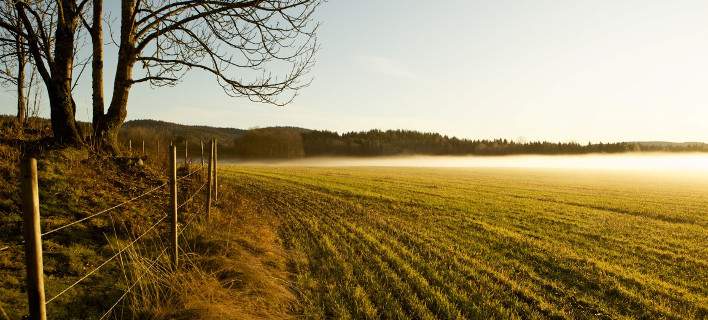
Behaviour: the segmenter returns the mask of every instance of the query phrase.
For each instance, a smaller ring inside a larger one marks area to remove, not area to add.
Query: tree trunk
[[[57,1],[57,5],[60,9],[56,18],[56,28],[54,32],[54,54],[53,59],[48,59],[47,63],[49,68],[45,68],[45,59],[41,55],[36,34],[33,30],[33,26],[25,11],[23,2],[19,1],[15,2],[15,8],[25,28],[31,55],[35,61],[35,65],[45,84],[50,104],[50,113],[54,142],[65,145],[83,145],[83,140],[79,132],[75,118],[76,107],[72,95],[72,76],[74,57],[74,46],[76,29],[78,25],[78,15],[76,2],[72,0]]]
[[[136,57],[134,25],[134,18],[135,0],[123,0],[121,10],[121,36],[112,98],[107,113],[103,119],[102,127],[100,131],[101,137],[101,143],[106,150],[115,154],[119,154],[118,133],[127,115],[127,106],[130,89],[132,85],[132,72]]]
[[[61,144],[81,145],[83,142],[75,120],[75,116],[76,106],[72,96],[72,76],[74,57],[74,45],[76,28],[78,24],[78,17],[75,11],[76,7],[72,1],[62,0],[63,10],[63,14],[59,16],[55,33],[54,63],[52,65],[52,78],[48,92],[50,103],[52,128],[55,141]]]
[[[122,53],[122,47],[119,51],[119,56],[114,85],[113,95],[109,106],[108,111],[103,120],[101,133],[103,146],[106,150],[115,154],[119,153],[118,145],[118,133],[127,115],[127,106],[130,89],[132,85],[132,69],[135,61],[134,57]]]
[[[17,81],[17,121],[19,126],[22,127],[26,124],[27,111],[27,102],[25,90],[25,74],[26,56],[24,52],[24,48],[22,44],[22,37],[17,35],[16,42],[16,47],[18,60]]]
[[[97,141],[101,141],[99,135],[103,126],[104,116],[103,65],[103,37],[102,20],[103,0],[93,0],[93,21],[91,33],[92,45],[92,86],[93,118],[92,120],[93,134]]]

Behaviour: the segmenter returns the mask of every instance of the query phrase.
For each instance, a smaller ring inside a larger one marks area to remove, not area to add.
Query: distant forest
[[[538,141],[521,143],[505,139],[485,140],[473,140],[444,136],[437,133],[428,133],[405,130],[372,130],[364,132],[355,132],[340,134],[328,131],[309,131],[302,134],[305,155],[309,156],[330,155],[344,155],[367,156],[410,154],[437,155],[501,155],[524,154],[574,154],[635,152],[644,151],[685,152],[689,151],[702,152],[708,151],[708,145],[701,143],[692,143],[680,144],[653,142],[630,142],[587,144]]]
[[[708,152],[708,144],[702,143],[638,142],[602,143],[562,143],[539,141],[521,143],[505,139],[487,140],[460,139],[435,133],[429,133],[407,130],[373,130],[362,132],[341,133],[290,127],[275,127],[244,130],[229,128],[218,128],[202,126],[188,126],[153,120],[136,120],[127,122],[120,134],[123,145],[132,140],[135,147],[140,140],[145,140],[148,147],[153,145],[156,139],[164,141],[166,146],[171,140],[181,146],[187,140],[195,151],[201,140],[206,141],[213,136],[219,139],[220,156],[256,159],[317,157],[315,156],[381,156],[404,155],[469,155],[570,154],[640,152]]]

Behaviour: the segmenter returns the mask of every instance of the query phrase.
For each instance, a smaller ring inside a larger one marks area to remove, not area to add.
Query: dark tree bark
[[[19,32],[15,39],[16,43],[17,65],[18,63],[17,74],[17,121],[19,126],[24,126],[26,122],[27,112],[27,101],[25,91],[25,75],[26,57],[23,38]],[[17,25],[20,26],[19,20]]]
[[[93,113],[92,124],[94,136],[99,142],[101,140],[100,133],[102,132],[104,119],[104,95],[103,72],[104,57],[103,44],[103,30],[102,26],[103,12],[103,0],[93,0],[92,17],[92,25],[89,30],[92,42],[92,107]]]
[[[83,145],[83,140],[79,132],[75,117],[76,106],[72,96],[72,75],[74,64],[74,47],[80,9],[74,0],[62,0],[57,3],[54,39],[49,40],[44,29],[41,21],[36,13],[23,2],[16,2],[15,7],[25,29],[30,50],[36,66],[45,84],[50,104],[50,112],[53,135],[55,141],[60,144],[67,145]],[[26,10],[30,10],[31,16],[37,21],[33,24]],[[51,43],[53,43],[54,53],[50,54]]]
[[[106,150],[115,154],[119,152],[118,147],[118,132],[127,115],[127,108],[128,98],[132,82],[133,67],[135,63],[136,54],[135,53],[135,20],[136,0],[123,0],[121,6],[121,19],[120,40],[116,73],[114,79],[113,95],[106,115],[103,117],[99,133],[101,137],[101,143]]]
[[[18,72],[17,81],[18,79],[17,88],[17,121],[19,126],[24,126],[26,122],[27,112],[27,102],[25,94],[25,62],[21,60],[18,63]]]
[[[67,0],[60,1],[63,10],[59,10],[55,36],[54,56],[51,68],[52,77],[51,82],[51,86],[48,90],[50,103],[52,128],[55,140],[61,144],[81,145],[83,141],[77,126],[75,118],[76,106],[72,96],[72,77],[74,62],[74,44],[76,31],[78,24],[78,14],[75,1]]]

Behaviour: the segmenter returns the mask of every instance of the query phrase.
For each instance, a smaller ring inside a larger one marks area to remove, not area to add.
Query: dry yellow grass
[[[166,278],[162,281],[168,289],[167,299],[162,298],[146,303],[138,303],[134,308],[140,305],[151,305],[141,314],[160,319],[290,319],[289,311],[295,301],[287,283],[286,258],[276,233],[277,222],[260,211],[256,203],[248,199],[238,199],[225,187],[220,194],[220,209],[213,213],[211,220],[195,225],[193,229],[186,231],[184,239],[186,268],[182,271],[174,273],[165,272]]]
[[[183,267],[176,271],[171,269],[165,256],[156,259],[166,244],[166,223],[161,224],[133,247],[48,305],[49,316],[53,319],[96,319],[106,312],[131,284],[140,279],[123,301],[116,306],[110,319],[287,319],[296,302],[289,286],[285,255],[277,233],[277,221],[261,214],[257,203],[237,197],[225,187],[209,222],[204,218],[204,192],[181,211],[182,219],[195,219],[180,237]],[[39,152],[39,174],[42,227],[44,231],[63,225],[130,198],[164,182],[163,168],[129,166],[106,158],[91,156],[86,150],[62,150],[47,150]],[[162,190],[111,212],[86,221],[43,238],[45,281],[47,296],[52,297],[107,259],[165,214],[168,199]],[[21,225],[18,164],[24,141],[11,144],[0,143],[0,247],[21,242]],[[21,245],[0,252],[0,319],[19,319],[27,313],[26,296],[24,289],[24,257]],[[182,202],[202,184],[202,177],[195,175],[193,181],[181,181],[179,198]],[[159,164],[149,161],[150,166]]]

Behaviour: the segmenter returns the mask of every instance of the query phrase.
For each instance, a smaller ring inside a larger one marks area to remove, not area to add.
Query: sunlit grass
[[[708,314],[708,259],[708,187],[693,180],[611,172],[590,171],[511,169],[338,168],[226,166],[227,185],[245,197],[256,199],[281,220],[280,235],[290,257],[290,267],[302,304],[296,312],[310,318],[614,318],[705,318]]]

